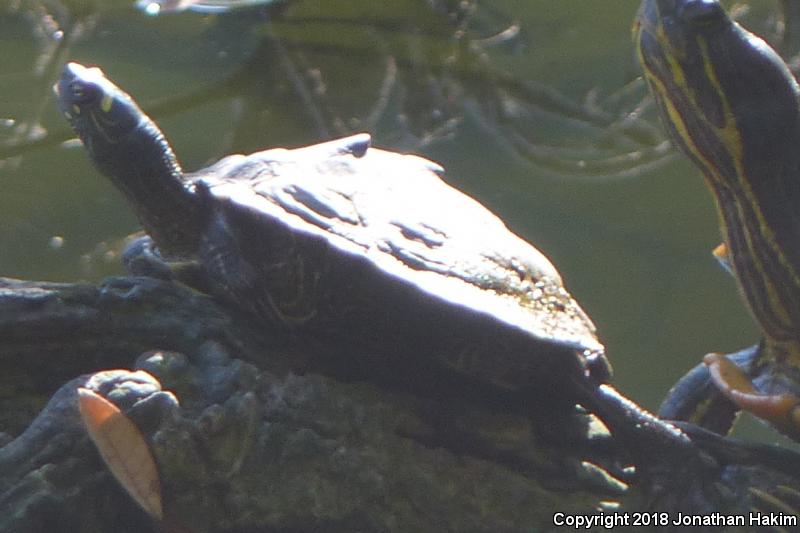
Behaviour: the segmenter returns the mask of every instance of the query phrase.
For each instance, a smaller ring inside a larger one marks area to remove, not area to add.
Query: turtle
[[[356,355],[358,365],[378,374],[414,367],[413,381],[458,379],[507,391],[531,388],[560,390],[556,376],[571,376],[576,382],[605,383],[611,378],[611,368],[593,322],[567,290],[558,271],[542,253],[509,230],[501,220],[475,200],[444,183],[442,167],[423,158],[372,148],[370,135],[360,134],[299,149],[271,149],[247,155],[231,155],[197,172],[184,173],[162,132],[131,98],[97,69],[69,62],[55,88],[59,106],[96,165],[124,193],[148,236],[133,243],[123,255],[136,273],[153,273],[160,261],[174,272],[199,270],[195,285],[273,329],[313,342],[321,363],[343,360],[332,356],[341,351]]]
[[[645,79],[673,144],[700,169],[715,200],[723,242],[713,253],[733,276],[763,336],[757,344],[728,355],[712,353],[678,382],[668,394],[659,412],[665,418],[691,420],[719,432],[728,433],[739,410],[749,411],[795,440],[800,439],[800,151],[800,88],[784,61],[765,41],[739,26],[716,0],[644,0],[634,28]]]
[[[124,193],[148,235],[130,244],[127,263],[136,273],[170,275],[212,295],[271,332],[284,332],[297,342],[312,342],[313,368],[336,376],[348,359],[370,376],[436,391],[461,386],[467,391],[508,393],[533,414],[540,402],[549,410],[579,404],[602,420],[634,463],[637,474],[655,489],[650,496],[659,509],[707,511],[728,507],[738,509],[764,505],[742,486],[757,487],[771,506],[773,486],[800,476],[800,455],[784,450],[733,443],[695,427],[678,428],[648,413],[608,384],[613,373],[592,321],[566,289],[557,270],[541,252],[511,232],[499,218],[475,200],[446,184],[442,167],[421,157],[375,149],[366,133],[291,150],[271,149],[247,155],[231,155],[199,171],[184,174],[163,133],[127,94],[97,69],[69,62],[55,87],[59,107],[85,146],[94,165]]]

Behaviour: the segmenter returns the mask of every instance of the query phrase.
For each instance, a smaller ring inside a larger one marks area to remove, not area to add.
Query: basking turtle
[[[275,149],[247,155],[233,155],[195,173],[184,173],[160,130],[128,96],[96,69],[69,63],[56,87],[59,105],[98,168],[126,195],[150,239],[133,244],[130,264],[147,255],[174,263],[195,262],[201,270],[204,288],[264,323],[314,342],[323,365],[326,359],[341,365],[342,358],[329,358],[332,353],[345,352],[376,373],[413,369],[413,380],[435,383],[456,373],[468,381],[508,390],[536,386],[557,392],[560,375],[602,384],[611,373],[593,323],[566,290],[556,269],[539,251],[509,231],[502,221],[473,199],[448,186],[441,178],[442,168],[428,160],[371,148],[369,135],[364,134],[295,150]]]
[[[582,403],[608,425],[653,491],[648,496],[655,509],[707,512],[724,508],[742,510],[764,502],[742,487],[756,487],[771,506],[773,488],[800,476],[800,456],[781,450],[730,444],[721,437],[689,426],[686,433],[650,415],[609,386],[610,369],[592,323],[564,288],[557,271],[541,253],[512,233],[481,204],[443,183],[439,166],[421,158],[370,148],[367,134],[293,150],[278,149],[228,157],[199,172],[184,174],[162,133],[131,99],[97,69],[67,64],[56,88],[59,106],[86,147],[94,164],[124,192],[149,236],[132,245],[128,262],[136,270],[157,268],[162,260],[181,268],[194,264],[201,274],[186,278],[268,327],[295,334],[297,342],[314,342],[315,368],[326,367],[334,374],[349,360],[358,368],[367,367],[371,376],[385,374],[435,390],[455,384],[521,393],[521,400],[530,400],[529,392],[560,400],[546,405]]]
[[[645,76],[673,143],[702,171],[715,199],[724,243],[714,253],[733,273],[750,310],[764,332],[761,343],[731,355],[708,354],[705,364],[694,369],[675,386],[660,410],[664,417],[690,419],[722,432],[729,430],[737,409],[749,410],[791,437],[800,439],[800,149],[800,91],[795,79],[777,53],[762,40],[733,22],[717,0],[645,0],[637,21],[637,42]]]

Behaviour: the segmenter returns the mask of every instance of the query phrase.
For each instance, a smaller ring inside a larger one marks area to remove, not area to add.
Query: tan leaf
[[[84,388],[78,388],[78,403],[83,422],[89,435],[107,466],[117,480],[137,503],[151,516],[159,520],[163,519],[163,513],[160,483],[154,459],[147,443],[135,424],[112,403],[91,390]]]

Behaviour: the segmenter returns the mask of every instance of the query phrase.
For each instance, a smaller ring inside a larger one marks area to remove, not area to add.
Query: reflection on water
[[[719,241],[710,198],[697,172],[673,154],[655,121],[633,56],[629,28],[639,1],[597,2],[535,0],[483,3],[436,0],[274,2],[265,7],[216,17],[187,13],[147,18],[131,1],[21,1],[0,7],[0,45],[4,49],[0,109],[0,275],[53,280],[97,279],[120,271],[117,252],[125,236],[138,228],[134,217],[115,190],[91,168],[83,151],[76,147],[49,94],[52,82],[65,59],[99,65],[134,95],[166,131],[186,169],[193,170],[231,152],[247,152],[269,146],[296,146],[358,131],[371,131],[378,146],[416,152],[441,162],[448,170],[448,180],[495,210],[517,232],[540,247],[558,265],[570,289],[593,316],[614,363],[620,387],[653,409],[671,384],[708,351],[731,351],[755,340],[757,333],[727,276],[717,268],[708,251]],[[795,26],[784,24],[775,2],[740,8],[739,15],[793,54]]]

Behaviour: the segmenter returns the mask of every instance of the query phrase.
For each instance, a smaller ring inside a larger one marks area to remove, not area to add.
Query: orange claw
[[[728,250],[727,245],[723,242],[718,245],[712,250],[712,254],[719,260],[727,260],[728,256]]]
[[[757,391],[748,377],[739,367],[722,354],[716,353],[710,353],[705,356],[703,361],[708,367],[712,380],[722,394],[743,410],[747,411],[773,425],[785,434],[795,437],[800,435],[800,397],[788,393],[768,395]]]
[[[723,242],[716,247],[712,250],[712,254],[717,261],[729,274],[734,275],[734,273],[729,252],[727,245]]]

